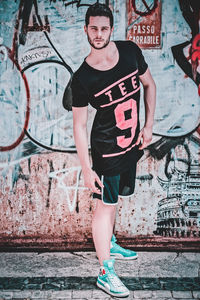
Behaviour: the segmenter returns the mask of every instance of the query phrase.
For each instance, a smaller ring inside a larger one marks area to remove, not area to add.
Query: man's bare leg
[[[110,246],[111,238],[113,233],[113,229],[115,220],[116,208],[117,205],[110,205],[104,204],[101,200],[97,200],[96,207],[93,217],[92,226],[93,239],[97,255],[98,258],[101,266],[103,265],[103,260],[110,259]]]

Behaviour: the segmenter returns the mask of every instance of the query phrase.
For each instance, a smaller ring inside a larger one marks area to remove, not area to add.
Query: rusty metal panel
[[[84,16],[87,6],[97,1],[75,1],[73,5],[65,1],[37,1],[38,13],[31,1],[26,1],[26,8],[18,1],[8,1],[2,0],[0,8],[5,14],[1,14],[0,27],[0,202],[0,246],[6,249],[43,249],[47,250],[92,249],[91,225],[92,215],[95,205],[89,192],[84,186],[81,170],[74,143],[72,129],[72,113],[63,108],[62,100],[64,93],[70,107],[70,93],[66,88],[74,71],[80,64],[89,51],[88,44],[83,32]],[[199,28],[195,25],[199,20],[195,9],[187,11],[176,1],[162,0],[162,48],[142,49],[156,83],[158,94],[153,141],[138,165],[135,195],[125,200],[119,199],[115,230],[118,237],[124,245],[135,246],[139,249],[198,249],[200,241],[200,150],[200,131],[199,122],[200,110],[198,89],[200,85],[199,68]],[[125,14],[127,1],[108,1],[114,13],[115,23],[114,39],[125,39],[129,28],[128,22],[129,16]],[[89,107],[89,129],[95,112]],[[144,124],[144,105],[141,103],[141,124]],[[195,20],[192,24],[188,20],[187,15]],[[141,1],[150,5],[155,1]],[[140,1],[135,1],[138,7]]]
[[[157,48],[161,48],[161,0],[147,1],[146,0],[142,1],[131,0],[127,0],[127,24],[128,22],[127,29],[127,39],[135,42],[141,48],[146,49]]]

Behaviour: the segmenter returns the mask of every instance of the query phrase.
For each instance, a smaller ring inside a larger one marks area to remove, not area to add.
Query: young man
[[[92,229],[94,243],[100,264],[100,271],[97,281],[97,285],[111,295],[119,297],[129,296],[129,291],[114,272],[114,260],[110,257],[120,257],[124,259],[134,259],[138,256],[134,251],[126,250],[119,246],[113,236],[113,230],[118,196],[130,196],[134,190],[136,163],[141,156],[144,148],[151,142],[153,121],[155,106],[155,85],[141,51],[137,45],[130,41],[110,41],[110,37],[113,31],[113,16],[110,8],[103,4],[96,3],[88,8],[85,19],[85,32],[91,47],[91,51],[75,74],[72,81],[74,136],[79,158],[82,168],[85,184],[93,193],[93,198],[97,199],[95,212],[93,216]],[[91,146],[92,164],[91,168],[88,150],[87,127],[87,120],[88,102],[97,110],[91,133]],[[145,124],[141,131],[139,127],[139,113],[140,81],[144,88],[145,114]]]

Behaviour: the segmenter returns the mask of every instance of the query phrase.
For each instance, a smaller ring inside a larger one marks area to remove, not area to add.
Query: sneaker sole
[[[138,255],[136,255],[132,257],[126,257],[121,254],[117,253],[114,254],[110,253],[110,257],[113,258],[117,259],[118,260],[134,260],[138,258]]]
[[[105,288],[105,287],[98,283],[98,280],[96,284],[100,289],[101,289],[107,293],[108,294],[115,297],[122,298],[128,297],[130,294],[130,292],[129,291],[125,293],[121,294],[117,294],[113,293],[109,290]]]

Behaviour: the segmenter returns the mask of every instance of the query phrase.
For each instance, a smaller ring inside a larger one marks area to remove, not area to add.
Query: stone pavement
[[[16,253],[1,252],[0,255],[0,300],[45,300],[90,299],[114,299],[96,287],[96,278],[98,274],[99,268],[98,262],[94,252],[70,252],[34,253],[20,252]],[[139,300],[144,299],[167,300],[171,299],[182,300],[200,299],[200,253],[195,253],[157,252],[139,252],[137,261],[116,261],[115,266],[116,272],[131,291],[130,297],[125,299],[135,299]]]

